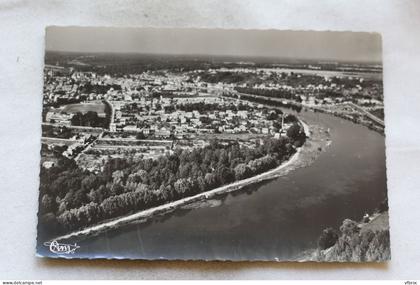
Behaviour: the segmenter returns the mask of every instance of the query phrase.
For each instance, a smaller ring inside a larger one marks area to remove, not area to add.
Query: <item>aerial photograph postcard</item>
[[[46,27],[40,144],[39,198],[36,256],[56,258],[170,260],[365,262],[383,262],[391,259],[386,174],[382,43],[380,34],[361,32],[168,28]]]

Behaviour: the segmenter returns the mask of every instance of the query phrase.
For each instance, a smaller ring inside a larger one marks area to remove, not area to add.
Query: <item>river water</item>
[[[310,124],[314,122],[330,129],[332,144],[317,160],[307,167],[297,169],[282,177],[256,185],[250,186],[242,191],[227,195],[207,206],[189,210],[181,209],[143,224],[132,224],[77,241],[80,247],[75,255],[81,257],[111,257],[153,259],[287,260],[293,259],[304,251],[316,247],[317,240],[323,229],[330,226],[337,229],[345,218],[360,220],[365,212],[372,212],[386,196],[385,142],[383,136],[362,126],[325,114],[302,111],[299,116]]]

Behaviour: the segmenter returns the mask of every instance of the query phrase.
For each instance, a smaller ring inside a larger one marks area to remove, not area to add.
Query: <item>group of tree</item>
[[[122,90],[121,85],[117,84],[92,84],[89,82],[88,82],[83,85],[79,87],[80,94],[81,93],[88,94],[93,93],[100,94],[104,94],[108,92],[111,88],[114,90]]]
[[[79,126],[98,127],[106,127],[107,123],[107,122],[106,118],[99,117],[97,112],[91,111],[85,112],[87,113],[78,112],[72,116],[71,120],[71,124],[74,126]]]
[[[262,104],[270,105],[270,106],[286,108],[299,112],[302,110],[302,106],[300,103],[296,102],[297,103],[291,102],[283,102],[279,100],[275,100],[271,98],[262,96],[260,97],[251,96],[243,94],[241,94],[241,98],[245,99],[248,101],[250,101]],[[235,97],[235,95],[227,95],[225,96]]]
[[[176,109],[187,112],[191,112],[195,110],[201,112],[199,113],[203,113],[213,111],[225,111],[229,110],[234,111],[239,111],[251,109],[248,106],[242,103],[236,104],[231,103],[229,104],[207,103],[202,102],[198,102],[196,103],[192,103],[178,104],[176,105]]]
[[[287,132],[287,136],[293,140],[295,145],[295,146],[300,147],[305,142],[306,136],[306,135],[302,128],[299,124],[295,122],[288,128]]]
[[[83,95],[79,95],[76,99],[75,97],[70,98],[58,96],[55,102],[44,104],[44,107],[52,107],[57,108],[61,106],[71,104],[76,104],[84,101],[88,98],[87,97]],[[56,91],[56,95],[63,95],[65,94],[64,91]],[[46,112],[45,111],[45,116],[43,113],[44,119],[48,108],[44,108]]]
[[[67,139],[68,139],[75,135],[71,129],[64,126],[60,126],[58,127],[50,125],[42,125],[42,136],[45,137],[51,137]]]
[[[374,220],[382,220],[382,222],[372,222],[372,217],[366,216],[359,222],[349,219],[345,219],[338,230],[329,227],[324,229],[318,240],[318,250],[315,252],[314,259],[318,261],[345,261],[349,262],[374,261],[383,261],[390,258],[390,244],[388,218],[387,214],[388,208],[388,201],[386,197],[374,211],[372,215],[376,216]]]
[[[249,73],[241,72],[226,71],[222,72],[211,73],[207,72],[202,72],[198,75],[202,81],[209,83],[218,83],[220,82],[228,84],[235,83],[239,84],[240,83],[248,83],[251,81],[257,81],[253,83],[261,84],[264,81],[256,75]]]
[[[89,111],[85,113],[79,112],[78,112],[72,116],[71,120],[71,124],[74,126],[78,126],[97,127],[108,128],[110,121],[110,113],[109,109],[110,107],[106,105],[105,108],[106,117],[100,117],[97,112],[93,111]]]
[[[286,99],[293,100],[294,100],[298,102],[302,102],[302,100],[300,96],[296,94],[292,91],[287,89],[271,89],[259,88],[239,87],[235,87],[235,90],[241,93],[256,95],[265,97]]]
[[[156,159],[110,158],[105,162],[101,172],[94,174],[79,168],[74,161],[62,157],[56,165],[47,169],[42,167],[40,177],[40,226],[53,235],[67,232],[85,227],[106,220],[149,208],[186,197],[259,174],[275,167],[291,156],[295,151],[293,137],[283,137],[279,139],[267,138],[262,141],[256,141],[256,148],[241,146],[238,141],[222,142],[215,140],[211,141],[209,145],[203,148],[183,149],[176,148],[173,153],[161,156]]]
[[[350,219],[346,219],[341,226],[339,231],[329,228],[324,230],[318,241],[318,249],[315,253],[314,259],[318,261],[362,262],[383,261],[390,259],[390,243],[389,230],[388,226],[383,225],[379,227],[372,227],[369,222],[361,224]]]

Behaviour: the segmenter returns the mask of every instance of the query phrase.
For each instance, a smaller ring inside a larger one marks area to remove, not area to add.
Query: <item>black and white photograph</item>
[[[39,175],[39,201],[36,254],[41,257],[56,258],[235,261],[380,262],[391,260],[386,170],[382,46],[381,34],[368,32],[229,29],[50,26],[46,28],[43,82],[41,155]]]

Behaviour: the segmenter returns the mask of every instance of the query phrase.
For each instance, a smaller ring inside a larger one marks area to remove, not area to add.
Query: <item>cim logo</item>
[[[59,254],[74,254],[76,250],[77,249],[81,247],[76,244],[78,243],[73,244],[69,244],[59,243],[55,240],[51,242],[45,242],[44,245],[45,246],[49,247],[49,249],[52,253]]]

